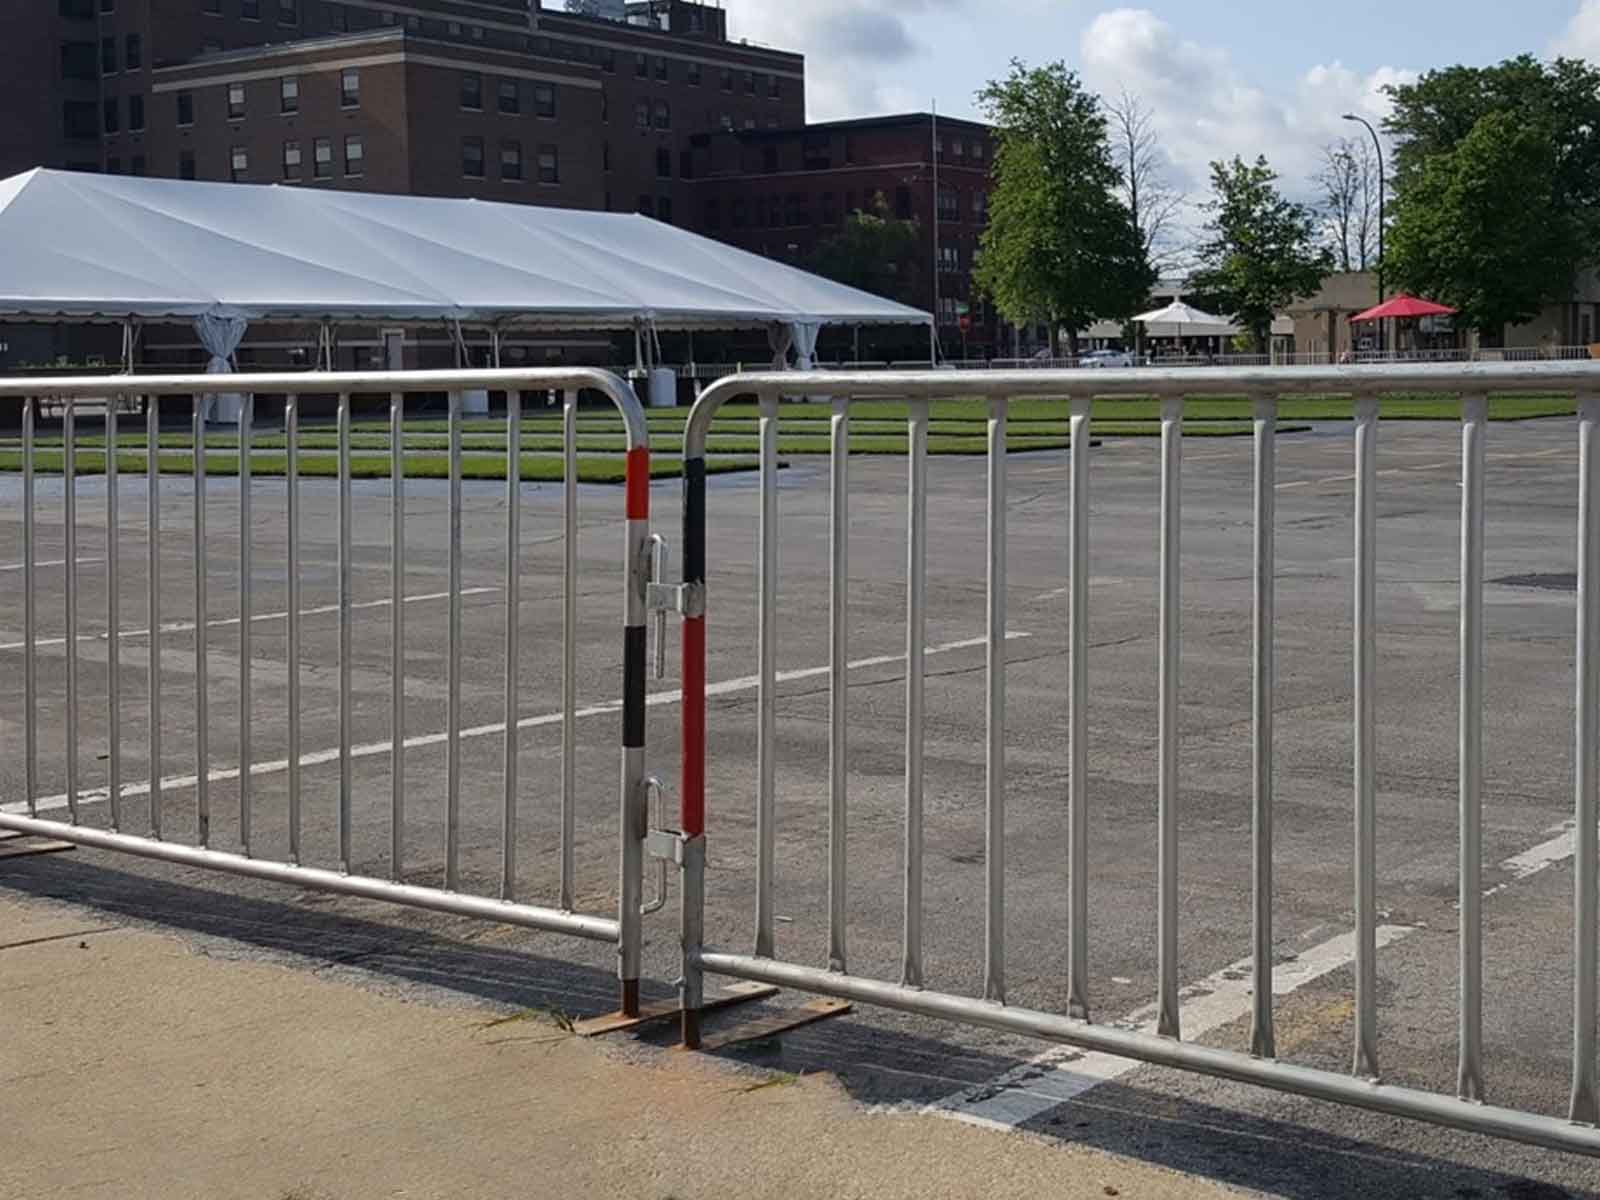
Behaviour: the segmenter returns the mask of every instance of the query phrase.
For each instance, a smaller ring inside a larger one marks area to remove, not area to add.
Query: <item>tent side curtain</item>
[[[816,347],[823,323],[812,321],[798,321],[791,325],[791,334],[797,361],[796,365],[799,370],[809,370],[814,367]]]
[[[230,360],[242,342],[249,325],[244,317],[216,314],[205,314],[194,320],[194,328],[201,344],[210,357],[206,373],[225,373],[231,371]]]

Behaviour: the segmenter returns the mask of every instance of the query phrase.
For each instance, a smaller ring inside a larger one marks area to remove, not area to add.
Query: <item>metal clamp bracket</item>
[[[647,611],[654,613],[664,613],[675,612],[686,618],[702,617],[705,613],[705,585],[698,582],[678,584],[653,583],[647,585],[646,598]]]

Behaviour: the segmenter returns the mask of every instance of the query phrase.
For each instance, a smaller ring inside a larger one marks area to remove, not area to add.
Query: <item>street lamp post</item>
[[[1342,116],[1344,120],[1358,123],[1365,127],[1372,139],[1376,151],[1379,177],[1378,220],[1378,252],[1377,275],[1378,300],[1380,304],[1385,300],[1384,259],[1384,221],[1386,184],[1384,158],[1381,142],[1375,128],[1368,120],[1354,113],[1347,113]],[[1383,324],[1379,322],[1380,351],[1383,348]]]

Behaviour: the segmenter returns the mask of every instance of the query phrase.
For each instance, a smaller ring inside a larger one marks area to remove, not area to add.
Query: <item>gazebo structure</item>
[[[464,357],[467,336],[487,334],[497,365],[500,338],[509,332],[535,330],[633,331],[638,367],[653,363],[661,331],[765,329],[775,360],[810,367],[823,325],[932,325],[932,315],[641,216],[289,186],[257,186],[98,175],[37,169],[0,182],[0,319],[121,324],[125,367],[131,370],[138,328],[148,323],[190,323],[215,372],[231,371],[235,353],[252,325],[310,323],[320,328],[319,360],[330,365],[340,324],[377,328],[446,327]]]

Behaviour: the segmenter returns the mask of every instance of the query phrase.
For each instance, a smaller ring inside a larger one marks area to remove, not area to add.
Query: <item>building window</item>
[[[286,114],[298,113],[299,108],[299,82],[297,77],[290,76],[280,79],[280,112]]]
[[[768,198],[767,213],[767,225],[772,228],[778,228],[782,226],[784,217],[783,206],[783,200],[781,196],[774,194]]]
[[[115,37],[101,38],[101,73],[106,75],[113,74],[117,71],[117,46]]]
[[[672,221],[673,212],[672,199],[667,196],[658,197],[656,215],[659,220],[669,225]]]
[[[648,101],[639,101],[636,105],[636,126],[643,129],[648,129],[650,125],[650,106]]]
[[[542,184],[559,184],[559,163],[558,148],[552,144],[545,144],[538,147],[538,181]]]
[[[191,126],[194,122],[194,113],[193,94],[188,91],[178,91],[176,95],[176,125],[181,126]]]
[[[941,188],[938,194],[938,215],[941,221],[959,221],[960,215],[959,193],[953,189]]]
[[[768,86],[767,93],[769,99],[779,99],[781,95],[781,84],[780,77],[775,73],[768,76]]]
[[[988,213],[988,195],[986,191],[978,190],[973,193],[973,219],[980,223],[986,221]]]
[[[349,68],[342,71],[341,76],[341,108],[354,108],[360,106],[360,80],[359,69]]]
[[[693,161],[693,155],[691,151],[685,150],[680,153],[679,160],[679,177],[687,180],[694,178]]]
[[[746,130],[752,130],[756,128],[756,120],[752,117],[746,117],[743,121],[743,128]]]
[[[250,20],[260,20],[260,0],[241,0],[240,7],[240,14],[242,18]]]
[[[327,4],[327,20],[329,29],[335,32],[348,32],[349,28],[348,12],[343,3],[334,2]]]
[[[467,137],[462,139],[462,172],[464,177],[472,179],[484,179],[484,146],[482,137]]]
[[[616,69],[616,60],[615,51],[610,48],[605,48],[601,50],[600,64],[603,70],[607,73],[615,73]]]
[[[548,84],[536,84],[534,88],[534,112],[536,116],[544,118],[554,118],[556,114],[556,93],[554,85]]]
[[[686,75],[687,83],[692,86],[700,86],[702,79],[702,67],[700,63],[696,61],[692,61],[686,64]]]
[[[233,146],[230,153],[231,173],[231,180],[236,183],[247,180],[249,172],[248,150],[242,146]]]
[[[463,73],[460,80],[460,107],[467,110],[482,111],[482,75],[475,73]]]
[[[745,94],[750,95],[754,95],[756,91],[755,73],[747,70],[743,73],[743,89]]]
[[[142,66],[142,36],[137,33],[130,33],[125,37],[124,56],[124,64],[126,71],[139,70]]]
[[[283,146],[283,177],[287,180],[297,180],[301,177],[302,165],[302,153],[300,143],[296,141],[284,141]]]
[[[194,180],[196,176],[195,152],[190,149],[182,149],[179,154],[178,177],[184,180]]]
[[[345,136],[344,147],[344,172],[347,177],[358,177],[364,175],[364,144],[362,135],[356,134],[350,134]]]
[[[132,156],[130,170],[130,174],[137,176],[142,176],[146,174],[146,157],[141,154]]]
[[[519,141],[510,140],[501,142],[500,151],[500,179],[510,181],[520,181],[524,179],[522,148]]]
[[[728,93],[733,92],[733,73],[731,69],[725,67],[720,69],[719,74],[719,84],[721,91]]]
[[[637,78],[646,78],[648,75],[648,57],[642,53],[635,53],[634,73]]]
[[[724,113],[720,115],[718,123],[721,129],[725,131],[731,131],[734,127],[733,117],[730,114]]]
[[[229,84],[227,90],[227,113],[230,120],[243,118],[245,114],[245,86],[241,83]]]
[[[897,219],[908,220],[912,218],[912,201],[910,187],[900,186],[896,188],[895,203],[895,214]]]
[[[974,140],[970,146],[970,157],[976,161],[981,161],[984,157],[984,144],[980,141]]]
[[[657,149],[656,158],[656,172],[659,178],[672,178],[672,154],[670,148],[662,147]]]
[[[790,227],[806,226],[810,224],[809,213],[809,197],[803,193],[792,193],[787,196],[785,206],[785,224]]]
[[[102,132],[109,134],[118,132],[119,126],[119,97],[107,97],[103,102],[103,111]]]
[[[385,26],[392,26],[396,24],[396,15],[393,11],[385,10],[380,15],[380,23]]]
[[[322,137],[314,140],[314,177],[319,178],[330,178],[332,174],[333,154],[331,138]]]
[[[657,100],[654,105],[654,127],[659,130],[671,130],[671,112],[669,102],[662,100]]]
[[[421,19],[419,15],[412,14],[405,17],[405,26],[408,31],[416,32],[420,31],[421,25]]]
[[[278,11],[278,20],[280,24],[291,25],[298,25],[300,19],[299,0],[279,0]]]
[[[140,95],[131,95],[128,99],[128,116],[127,127],[130,132],[139,132],[145,129],[144,96]]]
[[[657,56],[654,61],[655,80],[665,82],[669,80],[669,70],[668,61],[665,57]]]
[[[498,111],[503,114],[514,115],[520,113],[520,90],[517,80],[503,79],[497,82],[497,99]]]
[[[472,40],[480,41],[484,40],[485,34],[484,27],[480,26],[470,26],[470,36]]]

